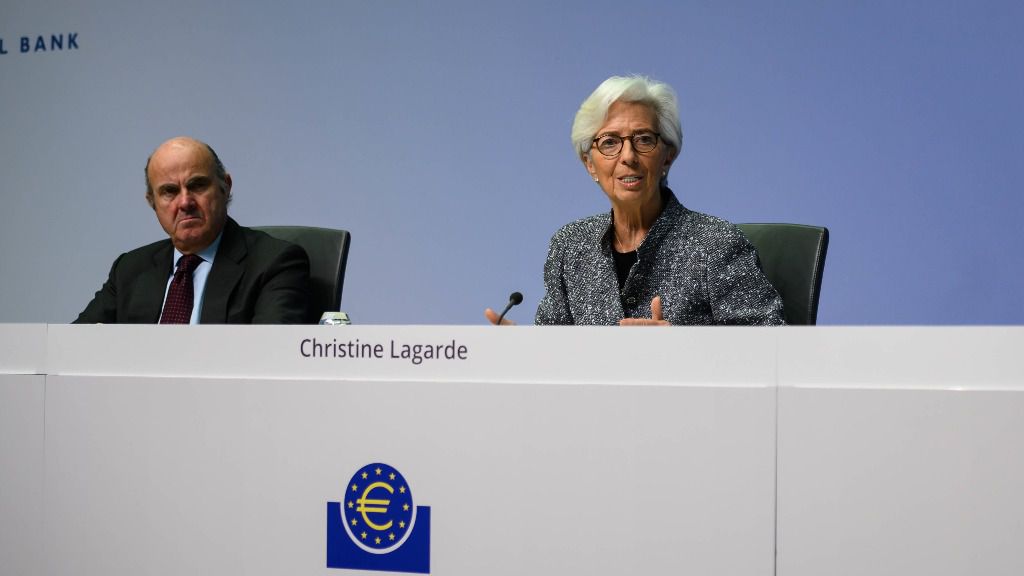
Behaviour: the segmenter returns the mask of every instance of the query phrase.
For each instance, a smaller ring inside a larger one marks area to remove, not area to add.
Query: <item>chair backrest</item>
[[[275,237],[301,246],[306,252],[310,261],[311,301],[310,300],[310,323],[316,323],[324,311],[340,311],[346,265],[350,242],[350,233],[346,230],[299,226],[262,226],[253,228]]]
[[[785,317],[788,324],[799,325],[815,325],[816,321],[823,270],[829,239],[828,229],[823,227],[778,223],[749,223],[737,225],[758,251],[760,262],[766,275],[783,299]]]

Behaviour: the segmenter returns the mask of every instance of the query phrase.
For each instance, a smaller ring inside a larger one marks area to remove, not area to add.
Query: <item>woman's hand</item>
[[[661,301],[660,296],[655,296],[651,301],[652,318],[625,318],[619,321],[620,326],[636,326],[641,325],[648,326],[652,325],[663,326],[670,326],[669,322],[663,319]]]
[[[496,325],[498,321],[499,316],[500,315],[490,308],[485,308],[484,314],[487,319],[492,325]],[[506,318],[501,320],[501,325],[515,325],[516,323]]]

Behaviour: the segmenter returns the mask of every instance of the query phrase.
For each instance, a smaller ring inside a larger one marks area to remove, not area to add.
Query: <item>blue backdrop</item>
[[[643,73],[671,83],[679,92],[685,145],[670,182],[686,206],[735,221],[781,221],[827,225],[832,233],[819,316],[821,324],[1024,324],[1024,258],[1016,225],[1024,215],[1021,161],[1024,139],[1024,6],[1017,2],[553,2],[169,2],[99,1],[89,3],[45,1],[0,6],[2,125],[0,136],[0,276],[0,321],[61,322],[72,320],[98,288],[116,255],[163,235],[143,196],[145,158],[165,138],[186,133],[215,146],[236,182],[231,212],[243,225],[296,224],[348,228],[353,242],[343,307],[357,323],[482,323],[482,308],[502,305],[513,289],[527,296],[512,318],[528,323],[542,292],[541,273],[549,236],[564,222],[609,209],[606,201],[573,154],[568,132],[578,104],[602,80],[612,74]]]

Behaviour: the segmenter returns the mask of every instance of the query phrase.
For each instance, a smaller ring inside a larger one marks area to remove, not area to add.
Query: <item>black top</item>
[[[638,259],[636,250],[625,253],[621,253],[614,249],[612,250],[617,274],[618,286],[620,291],[622,290],[631,268]]]

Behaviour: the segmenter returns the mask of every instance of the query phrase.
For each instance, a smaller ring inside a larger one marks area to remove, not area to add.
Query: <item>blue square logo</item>
[[[327,502],[327,568],[373,570],[427,574],[430,570],[430,507],[414,505],[411,486],[396,468],[382,463],[373,463],[359,468],[346,486],[344,499],[340,502]]]

